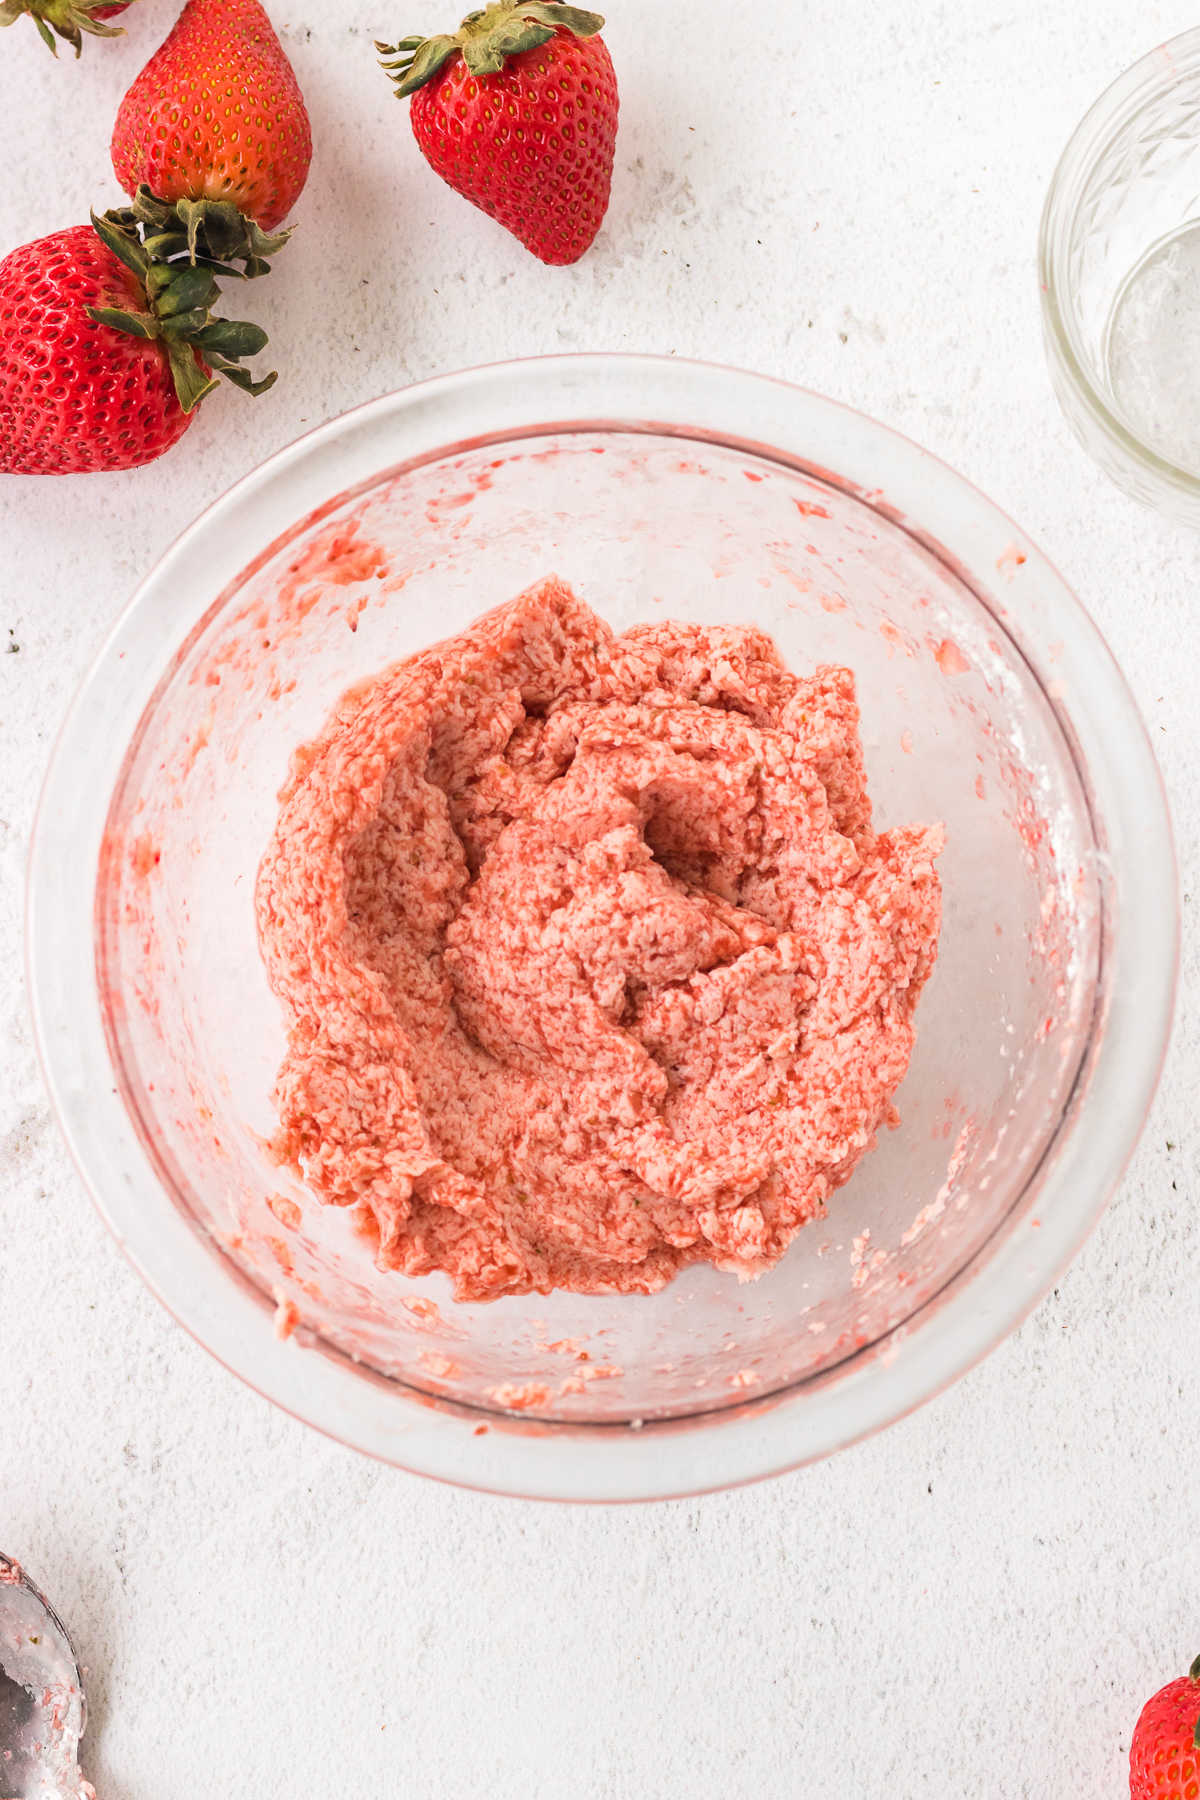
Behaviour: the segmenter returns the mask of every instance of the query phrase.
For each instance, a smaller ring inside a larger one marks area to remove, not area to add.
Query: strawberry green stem
[[[29,14],[46,45],[57,55],[57,38],[71,45],[77,58],[81,53],[83,33],[103,38],[123,35],[123,28],[111,25],[93,16],[110,4],[112,0],[4,0],[0,5],[0,27],[11,25],[24,14]]]
[[[398,98],[408,96],[432,80],[452,57],[460,53],[472,75],[483,76],[501,72],[507,59],[544,44],[561,31],[584,38],[596,35],[604,25],[603,16],[551,0],[495,0],[484,9],[470,13],[457,32],[428,38],[408,37],[391,46],[376,41],[382,66],[394,82]]]
[[[286,243],[289,232],[268,235],[229,202],[181,200],[173,206],[156,200],[147,187],[139,188],[131,206],[92,216],[92,225],[103,242],[141,282],[146,301],[146,311],[87,307],[90,318],[128,335],[161,342],[166,351],[179,404],[189,414],[218,383],[196,360],[197,350],[208,367],[253,396],[266,391],[277,380],[274,372],[256,381],[240,363],[265,348],[268,336],[259,326],[213,316],[212,308],[221,294],[217,279],[250,279],[269,272],[269,257]]]

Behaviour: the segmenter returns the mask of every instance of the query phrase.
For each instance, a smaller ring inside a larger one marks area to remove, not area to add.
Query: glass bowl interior
[[[568,358],[447,377],[347,415],[271,460],[195,524],[134,597],[73,707],[48,775],[31,858],[28,951],[36,1028],[49,1084],[78,1161],[118,1239],[175,1315],[245,1379],[320,1428],[406,1467],[499,1491],[577,1498],[651,1497],[743,1481],[821,1454],[897,1416],[963,1371],[1032,1306],[1098,1214],[1140,1128],[1162,1057],[1172,1004],[1178,914],[1169,827],[1157,774],[1137,713],[1100,639],[1049,565],[998,510],[914,446],[829,401],[750,376],[650,359]],[[533,1297],[457,1305],[444,1282],[378,1272],[350,1214],[319,1206],[271,1155],[273,1086],[285,1032],[257,952],[252,893],[289,760],[350,686],[464,626],[552,571],[617,628],[651,617],[758,624],[797,671],[832,661],[855,671],[876,824],[943,821],[945,903],[939,964],[918,1008],[916,1052],[897,1100],[899,1119],[773,1272],[752,1283],[696,1267],[650,1298]]]
[[[144,716],[113,804],[99,908],[101,985],[112,998],[110,1041],[122,1088],[172,1193],[253,1282],[294,1304],[306,1327],[386,1376],[478,1406],[524,1408],[544,1418],[623,1421],[713,1409],[796,1382],[900,1324],[979,1249],[1025,1187],[1058,1123],[1087,1047],[1097,988],[1102,893],[1089,810],[1075,760],[1040,682],[996,620],[954,571],[860,500],[747,451],[643,434],[582,430],[475,448],[386,478],[291,533],[224,595],[178,656]],[[252,895],[291,752],[314,736],[342,692],[397,659],[452,633],[553,570],[617,628],[656,616],[768,628],[793,669],[843,662],[857,674],[871,787],[879,822],[945,821],[945,915],[939,968],[920,1006],[918,1047],[899,1101],[900,1121],[775,1270],[752,1284],[696,1267],[658,1295],[596,1299],[563,1294],[455,1305],[440,1277],[416,1281],[376,1270],[351,1214],[319,1206],[271,1157],[272,1084],[284,1050],[283,1024],[258,958]]]

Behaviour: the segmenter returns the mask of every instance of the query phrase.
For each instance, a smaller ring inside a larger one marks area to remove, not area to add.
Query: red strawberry
[[[192,421],[176,400],[166,348],[161,342],[136,339],[89,318],[88,306],[143,311],[147,301],[141,284],[88,225],[61,231],[15,250],[0,263],[0,472],[59,474],[131,468],[155,458],[176,442]]]
[[[120,36],[122,29],[109,26],[104,22],[125,11],[129,0],[75,0],[4,0],[0,5],[0,27],[12,24],[25,13],[30,15],[47,46],[57,55],[56,37],[72,45],[77,58],[81,52],[83,32],[100,37]]]
[[[483,11],[470,14],[456,35],[406,39],[393,47],[377,44],[401,97],[412,93],[411,121],[416,141],[432,167],[454,188],[516,235],[543,263],[568,264],[578,260],[594,241],[608,206],[618,118],[617,82],[611,59],[599,32],[605,22],[599,15],[545,0],[498,0]]]
[[[1173,1680],[1146,1703],[1135,1726],[1130,1753],[1130,1800],[1200,1800],[1200,1656],[1193,1662],[1188,1676]]]
[[[117,180],[131,196],[144,184],[160,200],[173,202],[184,199],[230,202],[268,231],[285,219],[303,189],[311,161],[311,133],[307,111],[293,70],[259,0],[189,0],[173,30],[128,91],[118,113],[110,148]]]
[[[15,250],[0,263],[0,473],[63,474],[128,469],[151,461],[173,445],[188,427],[196,405],[215,385],[213,368],[251,392],[262,392],[275,378],[255,383],[238,362],[261,349],[267,340],[260,328],[212,318],[211,304],[218,294],[215,273],[238,274],[234,261],[255,275],[267,267],[258,252],[275,246],[231,207],[213,209],[201,225],[143,196],[133,208],[46,237]]]

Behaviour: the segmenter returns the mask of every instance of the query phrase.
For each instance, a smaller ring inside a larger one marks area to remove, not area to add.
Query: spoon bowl
[[[94,1791],[78,1770],[78,1747],[86,1726],[86,1703],[77,1658],[68,1632],[53,1607],[16,1562],[0,1553],[0,1796],[12,1800],[94,1800]]]

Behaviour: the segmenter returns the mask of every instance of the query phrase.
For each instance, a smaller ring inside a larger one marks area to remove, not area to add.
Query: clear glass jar
[[[1189,524],[1200,525],[1200,29],[1193,29],[1159,47],[1119,78],[1091,108],[1066,147],[1053,178],[1042,217],[1039,258],[1044,334],[1052,379],[1063,411],[1084,447],[1128,494]]]
[[[74,703],[48,773],[32,853],[28,924],[30,983],[46,1075],[75,1155],[107,1221],[151,1286],[200,1341],[262,1393],[345,1442],[411,1469],[495,1491],[577,1499],[647,1498],[738,1483],[820,1456],[905,1413],[995,1345],[1039,1298],[1099,1214],[1142,1125],[1168,1035],[1176,960],[1176,884],[1167,810],[1147,739],[1128,691],[1090,620],[1034,545],[966,482],[906,440],[828,400],[752,375],[663,359],[576,356],[472,371],[416,386],[332,422],[253,472],[187,531],[135,594]],[[662,616],[760,623],[794,667],[842,661],[857,673],[871,792],[880,822],[945,821],[942,955],[918,1012],[918,1044],[898,1101],[900,1120],[776,1269],[753,1284],[695,1267],[654,1297],[586,1299],[564,1294],[456,1306],[444,1282],[379,1274],[343,1212],[317,1206],[266,1151],[284,1027],[257,954],[251,893],[288,760],[352,683],[456,629],[553,569],[617,625]],[[277,1306],[300,1315],[290,1342],[272,1328]]]

